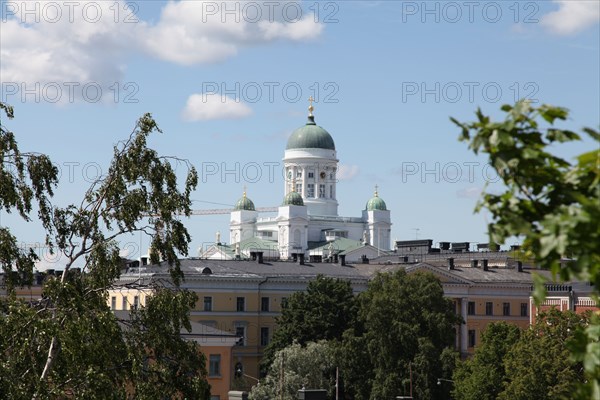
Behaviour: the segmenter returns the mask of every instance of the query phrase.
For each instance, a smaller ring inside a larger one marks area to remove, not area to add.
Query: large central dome
[[[314,116],[308,116],[308,122],[303,126],[295,130],[289,138],[287,143],[286,150],[309,148],[318,148],[322,149],[335,150],[335,145],[332,136],[324,129],[316,124],[314,120]]]

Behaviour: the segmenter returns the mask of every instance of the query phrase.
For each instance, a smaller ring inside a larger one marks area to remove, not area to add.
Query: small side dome
[[[234,208],[234,210],[238,211],[240,210],[255,211],[255,206],[253,202],[246,196],[246,192],[244,189],[243,197],[238,200]]]
[[[282,204],[283,206],[292,205],[300,206],[304,206],[304,203],[302,198],[300,194],[294,191],[291,191],[286,195]]]
[[[374,197],[373,197],[367,202],[366,206],[366,210],[369,211],[379,210],[383,211],[387,210],[386,204],[383,199],[381,199],[378,195],[378,193],[377,186],[374,193]]]

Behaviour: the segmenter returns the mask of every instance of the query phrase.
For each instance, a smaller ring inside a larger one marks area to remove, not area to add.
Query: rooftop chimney
[[[341,266],[345,266],[346,265],[346,261],[345,259],[346,255],[342,254],[340,254],[339,257],[339,259]]]
[[[448,270],[454,270],[454,258],[450,258],[452,257],[448,258],[447,259]]]
[[[483,259],[482,262],[482,266],[484,271],[488,271],[488,259]]]
[[[472,259],[471,262],[471,267],[473,268],[477,268],[478,266],[478,260],[476,259]]]
[[[517,261],[517,271],[519,272],[523,272],[523,265],[522,261]]]
[[[257,263],[262,264],[263,264],[263,252],[256,252],[257,259]]]
[[[302,265],[306,264],[304,262],[304,254],[302,253],[298,253],[297,255],[298,265]]]

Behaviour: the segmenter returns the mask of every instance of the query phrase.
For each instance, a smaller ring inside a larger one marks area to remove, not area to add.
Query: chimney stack
[[[259,264],[263,264],[263,252],[256,252],[257,260],[257,261]]]
[[[483,259],[482,262],[482,266],[484,271],[488,271],[488,259]]]
[[[345,259],[346,255],[342,254],[340,254],[339,257],[339,259],[341,266],[345,266],[346,265],[346,261]]]
[[[302,253],[298,253],[297,255],[298,265],[302,265],[306,264],[304,262],[304,254]]]
[[[522,261],[517,261],[517,271],[519,272],[523,272],[523,265]]]
[[[478,260],[476,259],[472,259],[471,262],[471,267],[473,268],[477,268],[478,266]]]
[[[448,270],[454,270],[454,258],[451,258],[451,257],[447,259],[448,265]]]

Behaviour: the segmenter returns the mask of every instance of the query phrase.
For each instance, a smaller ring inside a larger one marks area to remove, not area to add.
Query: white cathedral
[[[338,260],[338,256],[345,261],[351,262],[386,254],[390,249],[390,233],[391,223],[390,212],[376,190],[373,197],[368,201],[360,217],[343,217],[338,215],[337,185],[338,159],[333,138],[326,130],[316,124],[311,103],[307,123],[294,131],[288,140],[283,160],[286,177],[282,204],[278,207],[276,217],[261,217],[246,193],[238,200],[230,217],[230,244],[220,244],[220,234],[217,234],[217,243],[201,254],[200,258],[219,259],[241,259],[256,258],[257,254],[268,259],[306,259],[313,262]]]

